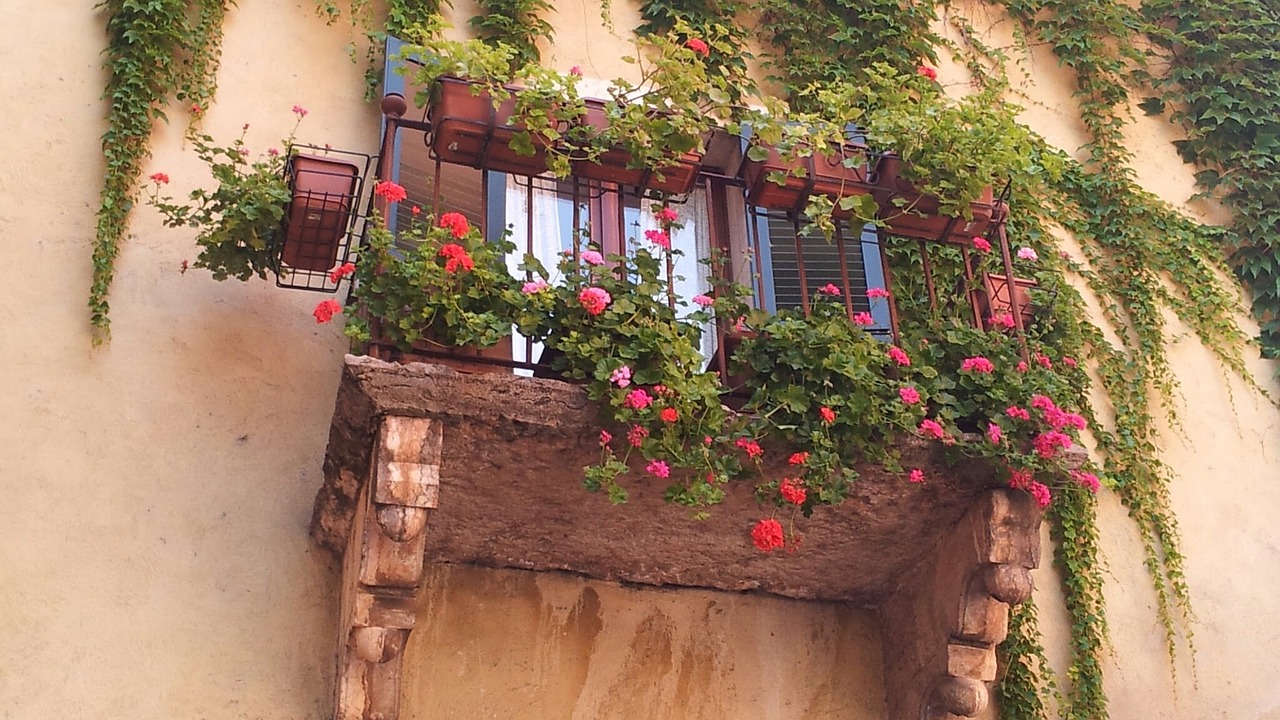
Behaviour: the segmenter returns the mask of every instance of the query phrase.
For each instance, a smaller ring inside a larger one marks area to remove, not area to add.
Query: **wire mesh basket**
[[[333,293],[340,284],[331,277],[333,271],[348,261],[356,238],[362,233],[367,214],[364,185],[373,158],[365,154],[306,146],[295,146],[285,167],[291,198],[278,239],[276,266],[277,285],[281,287]]]

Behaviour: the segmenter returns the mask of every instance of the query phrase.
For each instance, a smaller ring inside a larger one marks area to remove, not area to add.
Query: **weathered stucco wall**
[[[430,569],[419,609],[420,624],[406,647],[405,720],[460,720],[464,718],[562,718],[576,720],[648,720],[652,718],[798,720],[874,720],[885,715],[877,619],[872,612],[837,605],[710,591],[636,589],[564,575],[443,565]]]
[[[112,296],[113,342],[91,351],[86,308],[94,220],[103,165],[98,140],[104,129],[103,19],[86,3],[21,3],[10,6],[0,36],[8,60],[0,70],[0,107],[0,237],[8,269],[0,344],[6,371],[0,374],[0,496],[5,504],[0,536],[0,716],[14,720],[127,718],[298,719],[323,717],[328,704],[336,597],[329,558],[309,543],[306,532],[344,347],[338,328],[314,324],[311,295],[281,291],[265,282],[219,284],[200,271],[180,274],[181,261],[195,257],[189,233],[162,229],[154,212],[141,206],[120,257]],[[342,49],[347,39],[313,17],[310,1],[242,4],[228,16],[220,104],[209,113],[206,129],[230,140],[249,121],[248,141],[257,152],[277,143],[292,125],[295,102],[311,110],[299,137],[366,149],[376,143],[377,120],[359,103],[362,82]],[[167,171],[176,195],[207,179],[180,140],[187,115],[177,110],[158,132],[148,172]]]
[[[189,234],[161,228],[154,212],[140,207],[120,258],[112,300],[114,340],[91,352],[84,304],[101,165],[103,20],[83,4],[24,4],[10,11],[0,35],[10,61],[0,69],[6,102],[0,106],[0,234],[10,271],[0,343],[8,368],[0,377],[0,495],[7,503],[0,541],[0,690],[5,718],[322,718],[329,708],[337,575],[306,535],[345,344],[335,326],[316,326],[309,314],[317,296],[278,290],[265,282],[216,284],[202,272],[179,273],[180,262],[195,255]],[[652,711],[651,717],[873,717],[877,640],[866,615],[833,607],[701,592],[655,593],[562,577],[444,567],[437,570],[423,611],[431,618],[412,640],[410,718],[451,717],[432,709],[472,701],[458,716],[525,716],[528,707],[543,707],[547,717],[627,717],[676,704],[694,678],[699,715]],[[1269,678],[1280,646],[1280,525],[1273,520],[1280,505],[1280,413],[1253,389],[1231,377],[1170,317],[1182,426],[1164,438],[1196,615],[1196,672],[1183,658],[1172,681],[1137,538],[1121,506],[1105,493],[1101,503],[1114,653],[1107,662],[1113,718],[1280,718],[1280,691]],[[250,145],[263,150],[289,131],[295,102],[310,109],[300,139],[371,151],[377,136],[376,117],[360,102],[362,69],[345,56],[348,29],[324,27],[309,0],[243,3],[229,14],[218,104],[208,114],[206,130],[228,140],[248,121]],[[607,78],[626,71],[618,38],[597,26],[597,6],[562,7],[552,63]],[[1033,56],[1027,118],[1056,143],[1072,149],[1081,139],[1065,74],[1048,55]],[[1138,117],[1130,131],[1146,187],[1183,206],[1193,180],[1167,144],[1174,132],[1160,121]],[[160,127],[148,172],[167,171],[177,195],[205,178],[180,139],[185,113],[172,112],[172,125]],[[1039,598],[1052,656],[1060,663],[1067,638],[1051,573],[1041,569]],[[536,688],[512,686],[504,662],[545,679]],[[614,3],[615,35],[634,25],[635,9]],[[1274,393],[1273,367],[1255,361],[1254,370]],[[785,672],[812,684],[770,683]],[[595,595],[599,611],[572,613]],[[1193,204],[1187,210],[1207,218],[1215,210]],[[634,691],[619,705],[611,688]]]

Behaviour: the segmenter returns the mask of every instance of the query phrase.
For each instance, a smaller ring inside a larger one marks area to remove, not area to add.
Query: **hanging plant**
[[[92,255],[93,274],[88,301],[94,346],[109,339],[110,327],[108,295],[115,275],[115,263],[136,200],[143,164],[150,154],[149,143],[155,121],[165,118],[164,103],[181,89],[184,98],[194,100],[190,109],[198,117],[214,89],[225,3],[217,0],[105,0],[99,5],[107,14],[107,45],[104,64],[109,74],[104,96],[107,102],[107,129],[102,138],[105,166]],[[185,65],[179,58],[185,54]]]

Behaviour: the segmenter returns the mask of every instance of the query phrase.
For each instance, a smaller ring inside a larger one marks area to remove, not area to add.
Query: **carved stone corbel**
[[[400,681],[403,650],[415,621],[415,598],[422,582],[425,545],[425,530],[431,511],[438,506],[442,429],[439,420],[389,416],[382,418],[371,455],[368,482],[364,482],[344,555],[335,708],[335,720],[397,720],[399,713]]]
[[[1010,606],[1028,600],[1033,588],[1030,571],[1038,566],[1040,511],[1030,494],[1010,489],[997,489],[975,504],[951,532],[943,536],[933,555],[880,606],[887,698],[890,720],[953,720],[978,716],[989,704],[989,684],[997,678],[996,646],[1007,636]]]

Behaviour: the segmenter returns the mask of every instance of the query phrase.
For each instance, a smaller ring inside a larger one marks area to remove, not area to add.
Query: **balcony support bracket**
[[[979,716],[989,704],[989,689],[997,676],[996,647],[1007,636],[1010,607],[1028,600],[1033,590],[1031,571],[1039,565],[1041,512],[1030,494],[1005,488],[993,490],[973,505],[958,524],[940,540],[933,553],[898,588],[881,607],[886,686],[890,720],[954,720]]]
[[[362,486],[344,556],[335,696],[335,720],[398,720],[399,714],[401,667],[405,645],[414,626],[416,599],[423,577],[427,521],[438,504],[442,430],[439,420],[384,415],[380,421],[366,481],[348,478],[349,486]]]

